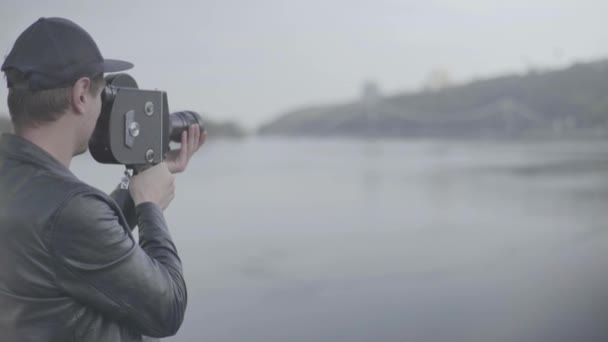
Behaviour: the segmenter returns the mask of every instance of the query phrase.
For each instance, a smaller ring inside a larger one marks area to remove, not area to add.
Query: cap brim
[[[133,68],[134,66],[132,63],[120,60],[110,59],[104,59],[103,68],[104,66],[104,73],[113,72],[117,72],[127,70]]]

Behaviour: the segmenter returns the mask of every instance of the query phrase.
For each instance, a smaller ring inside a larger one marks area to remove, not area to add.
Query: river
[[[428,140],[376,141],[255,138],[238,142],[212,140],[177,179],[177,197],[165,213],[184,265],[189,294],[188,313],[179,334],[165,341],[353,341],[465,341],[608,341],[608,142],[596,141],[469,142]],[[98,165],[87,155],[76,158],[71,169],[82,179],[109,192],[121,180],[121,166]]]

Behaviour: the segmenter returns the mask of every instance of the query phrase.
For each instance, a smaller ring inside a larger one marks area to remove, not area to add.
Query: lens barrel
[[[198,113],[191,111],[181,111],[179,112],[175,112],[170,114],[170,132],[169,136],[171,141],[179,143],[181,142],[181,136],[182,132],[188,129],[188,127],[194,124],[198,124],[200,128],[201,134],[204,132],[204,128],[202,119]]]

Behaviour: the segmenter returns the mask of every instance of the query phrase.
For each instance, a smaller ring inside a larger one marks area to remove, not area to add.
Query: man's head
[[[86,152],[88,140],[92,133],[101,110],[101,95],[105,82],[102,74],[89,77],[85,76],[78,79],[71,85],[65,87],[40,90],[31,90],[27,88],[27,76],[23,73],[14,69],[6,70],[6,79],[16,86],[9,88],[7,102],[13,125],[17,133],[30,129],[44,129],[45,125],[56,123],[60,118],[72,120],[78,129],[72,132],[65,132],[65,134],[73,134],[78,144],[75,148],[74,155]]]
[[[51,125],[61,123],[75,142],[74,154],[83,153],[86,149],[101,109],[101,95],[104,85],[103,73],[121,71],[133,67],[131,63],[121,61],[104,59],[92,37],[78,25],[66,19],[60,18],[40,18],[19,36],[2,66],[9,90],[8,101],[9,112],[17,133],[27,130],[43,129]]]

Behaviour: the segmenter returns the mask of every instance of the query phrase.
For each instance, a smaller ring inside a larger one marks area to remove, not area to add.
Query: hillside
[[[203,117],[203,121],[208,134],[209,139],[219,138],[232,139],[239,139],[244,138],[247,134],[243,128],[235,122],[231,121],[222,121],[210,120],[209,118]]]
[[[608,131],[608,59],[591,63],[573,65],[566,69],[498,77],[433,91],[383,96],[367,89],[360,99],[347,103],[323,106],[310,106],[289,112],[260,127],[259,135],[315,136],[432,137],[516,137],[530,135],[561,135],[582,133],[605,136]]]

